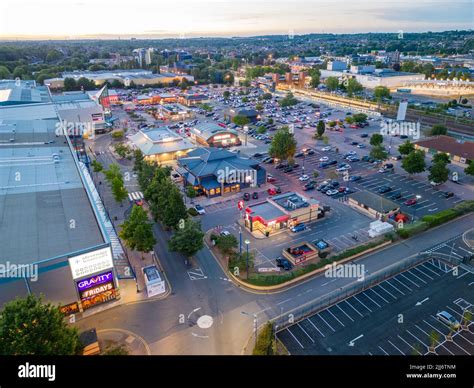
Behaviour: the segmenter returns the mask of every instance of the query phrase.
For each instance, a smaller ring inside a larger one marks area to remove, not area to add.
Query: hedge
[[[188,212],[191,216],[198,216],[199,214],[196,209],[192,208],[190,208],[189,207]]]
[[[397,233],[400,237],[404,238],[408,238],[418,233],[420,233],[428,229],[430,227],[429,226],[426,222],[422,221],[416,221],[415,223],[409,224],[404,224],[404,228],[399,228],[397,229]]]
[[[253,355],[273,355],[274,351],[273,350],[274,335],[273,330],[273,325],[269,322],[267,322],[258,335],[257,338],[256,344],[253,350]]]

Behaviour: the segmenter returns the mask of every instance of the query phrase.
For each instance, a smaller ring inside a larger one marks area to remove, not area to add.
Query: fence
[[[311,315],[340,301],[365,290],[397,274],[428,260],[430,256],[426,254],[419,254],[414,256],[409,257],[402,261],[391,265],[368,276],[362,281],[355,281],[341,288],[298,307],[270,320],[273,324],[276,331],[280,331],[302,320]]]

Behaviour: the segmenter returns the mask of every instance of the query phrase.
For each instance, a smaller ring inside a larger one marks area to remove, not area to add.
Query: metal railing
[[[280,331],[314,314],[319,311],[324,309],[342,300],[359,293],[397,274],[415,266],[429,259],[431,256],[424,254],[419,254],[409,257],[402,261],[393,264],[366,277],[361,281],[355,281],[305,304],[284,313],[270,320],[273,324],[276,331]]]

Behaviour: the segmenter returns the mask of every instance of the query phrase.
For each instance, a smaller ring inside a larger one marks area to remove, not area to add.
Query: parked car
[[[306,229],[306,225],[303,223],[301,223],[291,228],[291,231],[295,233],[300,232]]]
[[[390,199],[394,200],[399,199],[403,196],[402,195],[401,192],[397,192],[393,193],[390,197]]]
[[[295,154],[294,157],[297,158],[305,156],[304,155],[304,153],[303,152],[299,152]]]
[[[330,159],[326,156],[322,157],[318,160],[321,162],[326,162]]]
[[[363,138],[367,138],[368,136],[368,134],[367,133],[364,133],[360,134],[360,137]]]
[[[362,149],[366,148],[365,144],[361,144],[363,143],[359,144],[358,143],[357,148]]]
[[[224,230],[220,232],[220,236],[224,237],[227,236],[231,235],[231,233],[229,231],[225,230]]]
[[[258,199],[259,197],[259,196],[258,192],[253,192],[252,195],[253,200],[254,199]]]
[[[248,193],[244,193],[243,197],[244,201],[249,201],[250,199],[250,194]]]
[[[378,188],[378,192],[382,194],[385,193],[389,192],[393,189],[389,186],[383,185],[385,186],[382,186]]]
[[[288,173],[293,171],[293,167],[292,166],[288,166],[284,168],[283,171],[284,173]]]
[[[269,188],[267,191],[267,193],[271,196],[276,195],[277,193],[276,188]]]
[[[305,174],[303,175],[298,178],[300,182],[301,181],[302,182],[307,181],[309,180],[309,176]]]
[[[437,313],[436,316],[438,319],[455,330],[458,330],[460,327],[460,322],[449,313],[448,312],[443,310]]]
[[[282,268],[287,271],[292,269],[292,265],[290,261],[288,259],[284,258],[277,258],[276,261],[277,267],[278,267]]]
[[[403,203],[407,206],[411,206],[416,204],[417,202],[417,198],[411,198],[407,200]]]
[[[362,177],[358,175],[353,175],[351,176],[350,176],[349,180],[352,181],[357,181],[361,179],[362,179]]]
[[[321,149],[321,150],[327,152],[325,151],[330,151],[331,150],[331,146],[326,146]]]
[[[272,183],[276,181],[276,179],[272,176],[271,175],[267,175],[267,181],[268,183]]]
[[[452,192],[443,192],[442,194],[444,198],[450,198],[454,196],[454,193]]]
[[[203,215],[207,213],[206,212],[205,210],[201,205],[197,204],[194,207],[194,208],[199,215]]]
[[[337,194],[338,194],[339,191],[335,189],[329,189],[331,190],[327,190],[325,193],[326,195],[331,196]]]

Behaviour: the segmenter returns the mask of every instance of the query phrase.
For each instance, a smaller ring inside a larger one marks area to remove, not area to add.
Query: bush
[[[258,335],[257,338],[256,344],[253,350],[253,355],[273,355],[274,351],[273,347],[274,341],[273,325],[269,322],[267,322]]]
[[[192,208],[189,208],[188,210],[188,214],[192,216],[198,216],[199,214],[196,209]]]
[[[111,135],[113,139],[122,139],[124,136],[124,132],[122,131],[115,131],[114,133],[113,131]]]
[[[403,228],[401,228],[397,229],[397,234],[402,238],[408,238],[414,235],[422,232],[428,229],[429,228],[428,224],[422,221],[418,221],[412,224],[405,224]]]

